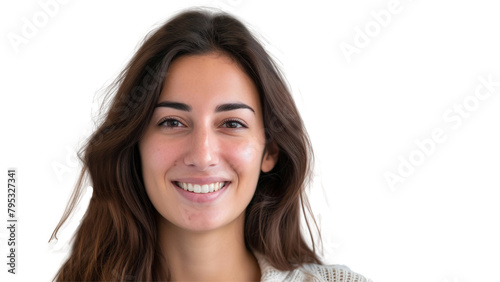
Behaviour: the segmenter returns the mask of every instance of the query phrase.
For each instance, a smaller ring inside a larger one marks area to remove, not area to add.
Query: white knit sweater
[[[261,271],[261,281],[266,282],[319,282],[372,282],[363,276],[352,271],[347,266],[339,265],[329,265],[307,264],[301,267],[291,271],[281,271],[274,268],[266,259],[263,255],[257,252],[253,252],[259,264]]]

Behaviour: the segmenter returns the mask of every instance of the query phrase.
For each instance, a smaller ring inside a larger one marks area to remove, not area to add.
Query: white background
[[[243,0],[175,1],[69,1],[52,6],[49,16],[42,6],[49,1],[3,1],[0,5],[1,38],[0,181],[4,191],[0,193],[2,226],[6,226],[7,196],[7,168],[18,168],[17,210],[18,228],[17,275],[7,274],[7,228],[1,227],[0,281],[50,281],[69,251],[67,241],[78,221],[77,215],[56,244],[47,242],[62,213],[80,169],[74,154],[93,128],[92,119],[97,111],[104,87],[110,83],[131,57],[146,33],[182,9],[194,5],[219,7],[239,17],[264,40],[266,47],[282,66],[312,140],[316,156],[315,182],[311,189],[312,207],[323,229],[324,249],[323,258],[326,263],[343,264],[375,281],[386,282],[439,282],[500,281],[498,270],[500,263],[499,193],[500,185],[500,87],[495,85],[489,97],[479,100],[473,96],[482,76],[500,82],[500,18],[496,1],[479,0],[459,1],[402,0],[354,1],[257,1]],[[398,175],[398,167],[412,156],[419,165],[391,189],[384,176],[388,171]],[[426,156],[415,142],[431,138],[433,130],[441,130],[446,138]],[[443,115],[465,102],[469,103],[460,124],[444,120]],[[383,10],[394,12],[380,24],[375,19]],[[347,44],[358,50],[347,57],[341,47]],[[36,24],[36,30],[23,35],[27,22]],[[17,45],[10,42],[15,35],[25,40]],[[371,33],[363,42],[361,33]]]

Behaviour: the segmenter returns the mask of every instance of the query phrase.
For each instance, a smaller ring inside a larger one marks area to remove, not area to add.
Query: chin
[[[244,220],[244,212],[237,216],[233,218],[228,216],[227,212],[219,211],[205,211],[197,211],[196,214],[187,214],[177,223],[171,222],[178,227],[187,231],[198,232],[202,232],[215,231],[219,229],[223,229],[232,226],[237,226],[240,222],[243,226]]]

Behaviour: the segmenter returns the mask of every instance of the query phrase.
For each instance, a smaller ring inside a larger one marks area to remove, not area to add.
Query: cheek
[[[240,172],[245,171],[252,170],[250,171],[260,170],[260,165],[263,152],[263,146],[255,141],[243,141],[239,142],[231,142],[224,145],[224,157],[235,170]]]
[[[180,151],[176,142],[166,142],[158,138],[151,138],[143,141],[140,145],[140,151],[142,167],[143,173],[145,180],[152,177],[157,179],[163,177],[167,169],[171,167],[176,165],[177,155]]]

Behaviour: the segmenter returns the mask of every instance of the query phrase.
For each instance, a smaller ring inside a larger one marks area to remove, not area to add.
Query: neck
[[[247,250],[245,246],[243,230],[244,218],[244,214],[236,220],[228,225],[215,230],[195,232],[182,229],[172,224],[159,216],[158,223],[158,231],[160,248],[165,259],[162,263],[163,268],[167,268],[170,275],[170,280],[189,281],[260,281],[260,269],[256,259],[251,252]]]

